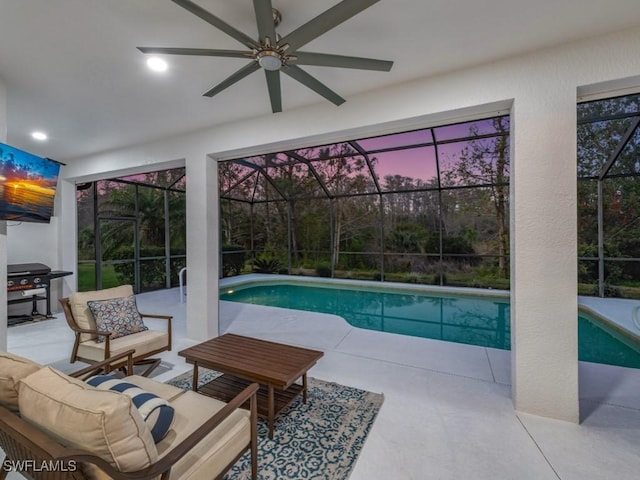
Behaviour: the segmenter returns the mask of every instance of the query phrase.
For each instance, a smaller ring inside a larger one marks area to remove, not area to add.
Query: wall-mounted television
[[[27,152],[5,144],[0,143],[0,220],[48,223],[53,213],[53,209],[58,177],[61,164],[53,160],[36,156]]]

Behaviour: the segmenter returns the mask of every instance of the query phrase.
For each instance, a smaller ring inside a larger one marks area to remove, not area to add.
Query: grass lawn
[[[95,264],[78,264],[78,291],[87,291],[96,289],[95,272]],[[120,285],[120,281],[118,279],[113,265],[106,265],[102,267],[102,288],[108,288]]]

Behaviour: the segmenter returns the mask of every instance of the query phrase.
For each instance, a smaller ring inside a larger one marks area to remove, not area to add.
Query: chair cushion
[[[133,295],[133,289],[131,285],[124,285],[118,287],[110,288],[96,291],[78,292],[72,294],[68,297],[70,309],[75,321],[79,328],[95,330],[96,326],[95,320],[87,304],[88,301],[97,300],[104,300],[112,298],[125,297]],[[95,339],[96,335],[82,333],[80,337],[81,342],[89,340]]]
[[[19,380],[42,368],[42,366],[25,358],[5,352],[0,351],[0,405],[5,407],[14,412],[18,412],[18,384]]]
[[[144,324],[136,305],[135,297],[132,295],[125,297],[120,297],[103,300],[93,300],[86,302],[95,320],[97,330],[104,332],[112,332],[111,340],[121,337],[149,329]],[[101,336],[97,336],[95,340],[99,343],[105,341],[105,337]]]
[[[45,367],[19,381],[19,406],[22,417],[43,430],[65,445],[84,449],[101,457],[119,471],[126,472],[134,471],[147,467],[157,460],[158,454],[150,432],[130,398],[122,393],[97,389],[80,380],[68,376],[50,367]]]
[[[216,428],[206,436],[171,468],[170,480],[208,480],[217,477],[226,466],[242,451],[249,445],[251,432],[250,427],[250,414],[248,410],[237,409]],[[175,446],[193,432],[218,411],[224,407],[225,403],[192,391],[188,391],[171,402],[175,410],[175,418],[173,428],[163,440],[156,445],[160,459],[168,455]]]
[[[138,333],[118,338],[110,342],[110,355],[113,356],[131,349],[135,350],[134,357],[138,357],[155,351],[168,349],[169,341],[169,337],[168,333],[154,330],[147,330]],[[78,356],[82,359],[93,361],[101,361],[105,359],[105,342],[99,343],[94,340],[90,340],[79,344],[78,352]]]
[[[167,433],[171,427],[174,416],[174,410],[168,401],[129,382],[120,379],[110,375],[97,375],[84,380],[90,385],[99,389],[111,390],[126,394],[131,398],[133,403],[137,408],[150,430],[155,443],[158,443]]]
[[[124,380],[131,383],[168,401],[171,402],[180,395],[184,394],[186,390],[167,383],[163,383],[156,380],[138,375],[131,375],[124,377]]]

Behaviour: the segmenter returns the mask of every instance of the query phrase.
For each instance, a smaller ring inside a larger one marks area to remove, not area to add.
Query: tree
[[[447,151],[455,138],[468,135],[459,125],[452,125],[441,144],[424,146],[440,133],[431,129],[386,137],[307,148],[230,161],[245,173],[233,173],[236,167],[220,168],[220,178],[227,186],[236,181],[236,186],[225,190],[224,198],[231,200],[221,208],[225,235],[243,230],[242,208],[251,210],[252,233],[257,250],[284,251],[289,241],[295,262],[309,263],[311,253],[315,262],[332,260],[332,264],[344,269],[379,266],[384,254],[415,258],[425,265],[440,252],[440,245],[444,246],[444,255],[459,256],[453,263],[465,262],[476,253],[476,244],[482,246],[480,253],[495,253],[499,244],[501,274],[506,277],[507,232],[506,228],[508,181],[508,118],[475,122],[469,133],[474,139],[462,139],[457,144],[465,146],[448,171],[445,167],[443,184],[454,187],[461,177],[469,188],[440,190],[441,182],[436,169],[437,149]],[[408,251],[402,246],[412,242],[403,224],[417,224],[429,240]],[[395,149],[409,151],[411,155],[395,154]],[[225,170],[230,172],[229,179],[223,178]],[[496,237],[487,242],[488,232]],[[363,255],[343,255],[344,251]],[[243,177],[249,186],[241,187]],[[493,169],[489,176],[486,163]],[[441,221],[441,210],[447,217]],[[387,247],[381,252],[386,237]]]
[[[640,94],[620,97],[578,104],[577,156],[578,188],[578,255],[592,259],[580,262],[580,281],[594,283],[598,277],[598,265],[594,260],[599,257],[599,227],[598,223],[599,205],[599,191],[602,191],[603,244],[604,256],[609,258],[640,257],[640,244],[637,233],[640,225],[640,183],[636,180],[640,172],[640,132],[637,126],[637,116],[640,111]],[[605,272],[605,282],[609,284],[631,279],[638,281],[640,272],[636,262],[607,262]],[[625,136],[632,131],[630,137]]]
[[[498,135],[485,138],[480,135],[478,124],[474,122],[469,129],[469,136],[476,136],[480,138],[469,140],[456,157],[449,160],[443,169],[442,176],[447,186],[485,186],[485,189],[473,190],[474,194],[480,192],[488,192],[496,224],[496,236],[498,251],[498,273],[501,278],[506,278],[507,274],[506,256],[508,251],[508,234],[507,221],[509,166],[509,117],[505,116],[490,119],[494,131]],[[467,208],[483,209],[482,203],[464,203]]]
[[[150,173],[129,177],[128,181],[136,181],[138,185],[113,181],[101,181],[96,184],[99,195],[99,217],[129,218],[136,221],[112,221],[104,222],[101,237],[102,259],[134,259],[134,224],[138,226],[139,251],[142,257],[157,257],[165,255],[165,215],[169,215],[170,235],[170,247],[183,253],[186,242],[186,220],[184,194],[177,192],[168,192],[168,203],[169,211],[165,213],[165,189],[141,185],[171,185],[183,177],[183,169],[178,169]],[[143,271],[143,280],[147,283],[160,283],[160,276],[164,282],[164,262],[150,262],[146,262]],[[119,269],[130,269],[131,265]],[[126,276],[131,277],[130,271]]]

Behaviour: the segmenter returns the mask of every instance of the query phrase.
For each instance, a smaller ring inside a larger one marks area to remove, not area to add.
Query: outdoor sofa
[[[248,449],[251,453],[252,478],[257,479],[257,421],[256,398],[257,384],[252,384],[227,404],[203,395],[137,375],[112,380],[127,382],[166,401],[173,409],[172,425],[166,434],[156,445],[150,429],[131,397],[117,391],[95,388],[82,380],[98,373],[108,372],[114,360],[126,361],[127,372],[133,372],[132,350],[69,375],[5,352],[0,352],[0,447],[7,454],[0,470],[0,480],[5,478],[8,470],[17,469],[27,478],[44,479],[112,479],[124,480],[169,479],[194,480],[220,478]],[[249,411],[238,408],[247,402],[251,405]]]

